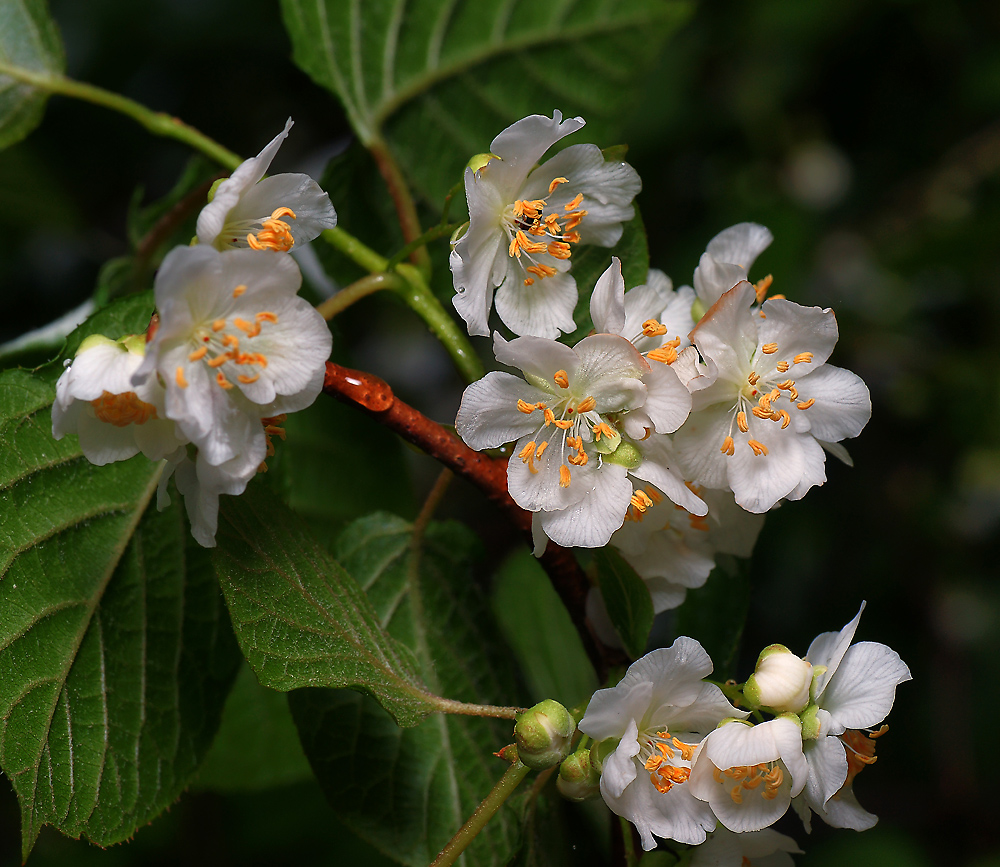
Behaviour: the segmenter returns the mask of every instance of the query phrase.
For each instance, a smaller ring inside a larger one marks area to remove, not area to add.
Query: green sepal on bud
[[[520,762],[534,769],[545,769],[560,763],[569,753],[572,737],[576,728],[575,720],[565,707],[553,700],[547,699],[520,714],[517,719],[514,731]]]
[[[487,152],[474,155],[469,161],[467,165],[470,168],[475,172],[480,172],[490,161],[500,158],[495,155]]]
[[[132,354],[145,355],[146,347],[146,339],[144,334],[129,334],[115,340],[100,334],[92,334],[83,339],[75,353],[75,357],[85,352],[98,347],[116,346]]]
[[[816,704],[811,704],[803,711],[798,715],[801,725],[802,736],[803,740],[812,740],[818,738],[820,732],[821,726],[818,716],[819,706]]]
[[[754,672],[744,685],[743,694],[750,707],[757,709],[762,707],[770,709],[777,713],[797,713],[803,710],[809,702],[810,686],[812,682],[812,666],[805,660],[795,655],[786,646],[775,644],[764,649],[759,656]]]
[[[636,469],[642,462],[644,458],[638,447],[632,442],[623,440],[616,430],[617,443],[612,441],[607,444],[612,447],[607,451],[603,451],[599,445],[609,438],[603,437],[598,445],[598,450],[605,454],[605,459],[610,462],[624,467],[628,469]]]
[[[591,759],[591,748],[578,749],[561,763],[557,780],[557,788],[562,795],[569,800],[576,802],[581,802],[599,794],[600,774],[593,765]]]
[[[229,179],[227,177],[216,179],[210,188],[207,195],[207,200],[210,204],[213,200],[219,185]]]
[[[599,773],[602,771],[604,761],[618,746],[621,740],[617,738],[611,738],[593,744],[590,749],[590,759],[592,767]]]
[[[83,339],[76,351],[75,356],[78,356],[83,353],[92,349],[102,346],[114,345],[119,342],[99,334],[92,334]]]

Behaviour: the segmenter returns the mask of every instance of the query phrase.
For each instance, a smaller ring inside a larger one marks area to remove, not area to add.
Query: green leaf
[[[368,146],[385,140],[418,189],[431,202],[440,203],[472,155],[484,151],[501,130],[521,117],[560,108],[566,116],[583,115],[589,124],[584,141],[605,142],[616,135],[622,118],[635,108],[636,87],[668,37],[688,17],[693,5],[669,0],[561,0],[551,3],[510,0],[400,0],[376,3],[359,0],[281,0],[284,22],[292,41],[294,59],[301,68],[340,99],[361,141]]]
[[[47,92],[4,73],[3,67],[23,69],[33,73],[59,75],[65,70],[65,56],[59,32],[49,13],[45,0],[0,0],[0,149],[6,148],[24,138],[40,123],[48,96]]]
[[[626,290],[646,282],[649,269],[649,255],[646,232],[638,205],[634,203],[636,213],[632,220],[624,224],[622,237],[614,248],[608,249],[592,245],[581,247],[573,256],[572,274],[576,281],[579,295],[574,314],[574,321],[579,324],[577,330],[566,337],[566,342],[571,345],[589,334],[594,328],[590,313],[590,299],[597,281],[611,264],[612,257],[620,258]]]
[[[421,679],[412,651],[383,632],[376,614],[361,588],[309,533],[297,517],[259,485],[237,498],[225,498],[221,512],[214,561],[242,651],[263,685],[282,692],[307,686],[353,687],[371,694],[400,725],[411,726],[436,708]]]
[[[198,774],[197,787],[224,792],[253,791],[300,782],[311,777],[312,773],[301,747],[285,694],[261,686],[249,665],[243,665],[227,700],[218,734]]]
[[[528,683],[532,701],[537,702],[549,697],[572,709],[589,698],[598,687],[596,675],[566,609],[537,560],[525,549],[510,556],[501,567],[494,582],[492,607],[501,631],[514,653]]]
[[[422,867],[431,862],[505,771],[507,765],[490,754],[512,740],[512,723],[461,716],[433,716],[412,729],[399,729],[374,702],[345,691],[304,690],[290,695],[290,704],[305,750],[327,797],[341,819],[359,835],[402,864]],[[384,626],[394,636],[416,648],[425,680],[439,694],[463,701],[508,704],[515,693],[507,658],[474,578],[481,573],[481,550],[475,534],[458,524],[429,524],[421,544],[415,544],[412,525],[393,515],[377,514],[356,521],[343,531],[337,550],[338,558],[365,587]],[[463,856],[467,867],[506,864],[517,842],[517,817],[506,807],[488,823]]]
[[[701,643],[714,661],[715,677],[726,678],[735,676],[738,651],[749,607],[750,595],[749,560],[728,555],[716,555],[716,565],[704,586],[688,590],[684,603],[677,611],[677,633],[694,637]]]
[[[75,437],[52,440],[50,411],[57,365],[43,375],[16,369],[0,374],[0,632],[0,763],[16,790],[21,807],[23,852],[26,858],[43,824],[52,824],[68,835],[107,845],[125,840],[180,796],[211,743],[238,657],[206,553],[192,542],[178,502],[162,513],[150,504],[163,466],[141,457],[97,468],[82,457]],[[87,323],[89,328],[136,322],[117,308]]]
[[[644,654],[654,616],[652,599],[645,583],[619,553],[612,548],[606,547],[595,552],[598,581],[610,619],[623,642],[625,649],[632,658],[638,658]]]

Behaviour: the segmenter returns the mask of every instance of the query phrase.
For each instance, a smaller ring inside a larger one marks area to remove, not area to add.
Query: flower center
[[[681,740],[665,731],[654,734],[646,743],[646,749],[641,751],[640,758],[648,751],[643,767],[650,773],[650,780],[659,793],[666,793],[676,785],[687,781],[690,776],[690,762],[696,747]]]
[[[569,393],[564,397],[554,396],[553,409],[545,401],[530,403],[520,399],[516,402],[519,412],[529,415],[537,411],[542,411],[543,422],[533,439],[526,444],[518,455],[534,475],[538,470],[534,464],[548,448],[553,439],[560,439],[560,486],[569,487],[572,478],[569,465],[584,466],[590,461],[584,447],[584,437],[599,443],[602,436],[612,441],[618,434],[595,410],[596,401],[592,395],[581,399]],[[560,390],[569,391],[570,382],[566,370],[559,370],[553,376],[553,381]],[[539,444],[537,438],[552,426],[558,429],[557,433]]]
[[[261,370],[267,367],[268,359],[263,353],[245,351],[241,346],[241,341],[248,341],[260,335],[264,323],[278,323],[278,317],[271,311],[257,312],[252,322],[235,315],[231,321],[223,318],[216,319],[212,323],[197,330],[192,339],[196,348],[188,356],[188,361],[193,363],[201,361],[215,371],[215,381],[222,389],[230,389],[234,385],[220,368],[230,363],[237,366],[227,369],[242,384],[251,384],[259,379]],[[188,385],[184,366],[177,366],[174,378],[178,386],[185,389]],[[233,291],[233,297],[238,299],[246,290],[246,285],[240,284]]]
[[[568,260],[572,254],[572,245],[580,242],[580,235],[575,229],[589,212],[579,207],[583,200],[583,194],[579,193],[560,210],[549,205],[548,200],[559,185],[569,182],[567,178],[557,177],[550,182],[547,197],[531,200],[519,199],[505,209],[501,219],[501,224],[507,234],[509,241],[508,252],[510,257],[527,260],[530,264],[523,265],[528,276],[523,281],[526,286],[532,286],[537,279],[554,276],[559,269],[535,258],[540,255],[547,255],[555,259]]]
[[[141,400],[134,392],[128,392],[117,394],[112,394],[107,391],[103,391],[100,397],[90,401],[96,416],[100,421],[108,423],[118,427],[124,427],[130,424],[140,425],[158,417],[154,406]]]
[[[249,246],[255,250],[268,250],[280,252],[287,252],[295,244],[289,226],[282,218],[289,217],[296,220],[296,215],[290,208],[282,206],[274,210],[268,218],[262,221],[262,227],[256,234],[250,233],[246,239]]]
[[[745,793],[760,788],[760,796],[766,800],[772,800],[777,797],[785,776],[778,761],[747,766],[734,766],[723,771],[715,767],[713,774],[716,781],[726,787],[733,802],[742,805]],[[728,781],[732,781],[735,785],[730,790]]]
[[[779,423],[782,430],[786,429],[792,421],[789,409],[804,411],[815,405],[815,398],[800,402],[794,379],[788,378],[778,382],[776,376],[765,380],[755,371],[751,370],[738,393],[729,433],[724,439],[720,450],[729,457],[735,454],[734,424],[743,435],[749,433],[748,412],[758,419]],[[796,354],[791,361],[781,360],[775,364],[777,373],[785,375],[794,364],[811,362],[814,354],[807,351]],[[768,455],[768,448],[756,439],[750,438],[745,441],[756,456]],[[760,348],[762,355],[769,356],[778,352],[778,343],[765,343]],[[788,410],[779,405],[781,401],[787,401]]]

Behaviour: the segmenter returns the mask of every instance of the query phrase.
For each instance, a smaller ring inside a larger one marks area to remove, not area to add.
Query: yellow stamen
[[[797,354],[793,359],[793,363],[808,363],[812,361],[813,357],[813,353],[807,351]]]
[[[239,339],[235,335],[229,334],[224,334],[221,340],[222,345],[231,347],[234,349],[238,349],[239,345]]]
[[[563,207],[566,212],[570,212],[577,208],[580,205],[584,198],[583,193],[578,193],[573,200],[568,203]]]
[[[154,406],[143,401],[133,392],[128,392],[113,394],[105,390],[100,397],[90,401],[96,417],[102,422],[109,423],[117,427],[124,427],[130,424],[140,425],[158,417]]]
[[[667,327],[659,322],[655,319],[649,319],[642,323],[643,334],[648,337],[657,336],[661,336],[667,333]]]
[[[756,456],[767,455],[768,451],[767,447],[754,439],[749,439],[748,444],[751,448]]]
[[[565,465],[561,465],[559,469],[560,482],[559,483],[561,487],[569,487],[571,482],[571,476],[569,468]]]
[[[189,361],[195,362],[199,360],[205,356],[208,351],[208,347],[203,346],[189,354]]]
[[[554,420],[555,426],[563,430],[567,430],[573,427],[574,423],[572,420],[563,420]]]
[[[748,428],[747,419],[745,412],[741,411],[738,412],[736,417],[737,425],[740,431],[744,433],[748,432]]]
[[[726,436],[720,451],[730,456],[734,455],[735,449],[734,439],[730,436]]]
[[[748,383],[752,386],[756,385],[760,378],[758,374],[752,371],[748,376]]]
[[[530,266],[525,269],[528,273],[533,274],[540,278],[551,277],[558,273],[557,269],[551,266],[540,264],[536,264]]]
[[[224,389],[230,389],[234,387],[226,378],[224,374],[221,371],[217,373],[216,380],[218,385]]]
[[[607,439],[614,439],[615,433],[610,426],[603,422],[596,425],[593,429],[595,438],[595,442],[600,440],[600,438],[603,434]]]
[[[214,332],[217,332],[225,328],[226,322],[224,319],[218,319],[213,322],[211,327]]]
[[[595,409],[596,405],[596,399],[592,396],[588,396],[577,405],[577,413],[586,413]]]
[[[277,323],[278,317],[273,312],[267,311],[264,311],[257,313],[255,317],[258,322],[266,321],[272,323]]]
[[[256,374],[252,376],[247,376],[242,374],[238,374],[237,378],[240,383],[246,384],[250,384],[257,381],[260,375]]]
[[[799,410],[805,410],[811,407],[815,402],[816,399],[812,398],[807,401],[801,402],[796,405]]]
[[[545,426],[549,426],[551,424],[555,422],[555,417],[553,411],[547,407],[543,407],[543,413],[545,421]]]
[[[757,303],[761,303],[767,295],[767,292],[773,281],[773,276],[770,274],[754,284]]]
[[[232,296],[234,298],[238,298],[246,291],[247,287],[245,284],[240,284],[233,289]]]
[[[783,360],[778,362],[776,366],[778,372],[782,373],[786,372],[790,367],[789,362]]]
[[[557,186],[561,184],[568,183],[568,179],[560,176],[553,179],[550,183],[548,189],[549,194],[553,193]]]
[[[529,470],[532,474],[536,474],[538,471],[534,465],[534,460],[536,448],[536,443],[533,441],[529,441],[522,449],[518,456],[520,457],[522,461],[528,465]]]
[[[553,380],[559,387],[564,389],[568,387],[569,384],[567,372],[564,370],[558,370],[553,376]]]
[[[238,328],[246,333],[250,337],[255,337],[260,333],[261,327],[259,323],[251,323],[237,316],[234,320],[234,325]]]
[[[534,404],[530,404],[521,399],[518,399],[517,404],[517,409],[524,414],[530,414],[540,407]]]
[[[184,388],[188,387],[188,383],[185,377],[183,367],[179,366],[176,369],[175,378],[176,382],[179,387]]]
[[[232,356],[228,353],[223,353],[206,362],[208,366],[214,369],[220,367],[228,361],[232,359]]]
[[[773,342],[762,345],[761,350],[764,354],[772,354],[776,352],[778,348],[778,344]]]
[[[523,284],[526,286],[530,286],[534,284],[534,279],[529,277],[524,279]]]

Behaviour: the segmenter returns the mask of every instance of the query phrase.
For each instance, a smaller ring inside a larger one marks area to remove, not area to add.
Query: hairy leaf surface
[[[263,686],[285,691],[307,686],[353,687],[373,695],[400,725],[413,725],[434,708],[410,649],[384,632],[377,615],[357,582],[311,535],[296,516],[258,484],[241,497],[223,499],[214,560],[242,650]]]
[[[605,143],[624,114],[634,108],[633,87],[672,31],[688,17],[690,4],[673,0],[561,0],[543,4],[526,0],[388,0],[382,3],[359,0],[282,0],[282,11],[298,65],[340,99],[360,139],[368,146],[385,139],[422,194],[439,204],[472,155],[486,150],[495,135],[518,118],[559,108],[566,116],[583,115],[590,125],[585,133],[570,140]]]
[[[178,501],[161,514],[151,503],[162,467],[142,457],[97,468],[82,456],[75,436],[52,440],[50,410],[58,364],[40,373],[12,369],[0,375],[0,763],[16,790],[21,807],[23,850],[26,857],[44,823],[106,846],[126,839],[177,799],[190,780],[212,740],[239,656],[206,553],[192,541]],[[95,331],[115,336],[143,329],[149,317],[148,298],[134,298],[103,310],[69,338],[69,347]]]
[[[290,704],[307,754],[329,800],[341,819],[362,837],[403,864],[421,867],[430,863],[500,777],[507,765],[490,754],[512,740],[512,724],[462,716],[435,716],[410,729],[399,729],[373,701],[346,691],[304,690],[290,694]],[[438,694],[465,701],[507,705],[514,693],[507,659],[473,575],[481,552],[473,533],[456,524],[430,524],[422,541],[414,543],[413,525],[393,515],[377,514],[355,521],[344,530],[336,551],[338,558],[364,586],[384,626],[393,635],[416,649],[425,680]],[[516,816],[506,808],[494,817],[465,853],[466,865],[504,865],[512,853],[518,837]]]
[[[49,13],[45,0],[0,0],[0,149],[8,147],[26,137],[41,121],[48,93],[36,87],[4,74],[2,66],[17,67],[34,73],[61,74],[65,68],[65,56],[59,32]]]

